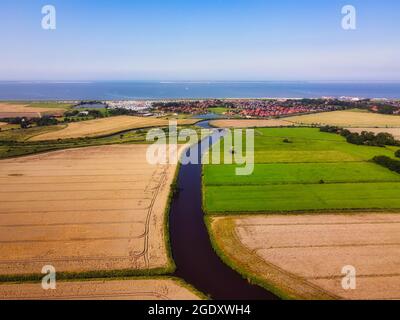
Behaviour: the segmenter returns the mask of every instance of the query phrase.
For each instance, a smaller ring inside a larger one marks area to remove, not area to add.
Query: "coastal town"
[[[356,108],[368,110],[373,112],[391,114],[400,114],[400,101],[395,99],[391,100],[385,99],[364,99],[349,97],[343,97],[339,98],[299,99],[218,99],[190,100],[134,101],[103,101],[104,105],[111,109],[123,109],[132,111],[147,116],[154,115],[161,116],[167,114],[179,114],[202,115],[213,113],[223,116],[228,117],[259,118],[272,118],[304,114],[342,110]]]
[[[300,99],[216,99],[194,100],[176,100],[154,101],[134,101],[104,102],[109,108],[114,109],[122,108],[134,111],[142,114],[151,115],[179,114],[204,115],[211,113],[226,117],[255,118],[274,118],[313,113],[343,110],[347,109],[358,108],[380,113],[395,114],[400,114],[400,101],[396,100],[378,99],[365,99],[346,97],[340,98]]]
[[[383,114],[400,115],[400,101],[396,99],[364,99],[349,97],[333,98],[326,97],[315,99],[210,99],[188,100],[132,100],[110,101],[59,101],[54,103],[53,108],[43,108],[49,105],[48,103],[41,104],[40,109],[35,108],[40,102],[32,103],[30,109],[25,107],[20,111],[16,112],[15,106],[3,104],[0,109],[0,118],[3,122],[13,124],[24,124],[32,122],[38,122],[38,119],[43,119],[38,123],[54,124],[58,121],[64,123],[123,115],[130,115],[142,117],[157,117],[180,116],[201,117],[205,116],[223,118],[254,119],[278,119],[292,116],[353,109],[359,109],[375,113]],[[68,106],[68,111],[64,112],[56,106]]]

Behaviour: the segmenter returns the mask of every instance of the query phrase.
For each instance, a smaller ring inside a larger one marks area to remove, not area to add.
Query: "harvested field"
[[[211,125],[215,127],[222,128],[243,128],[264,127],[284,127],[291,126],[295,125],[291,122],[283,120],[215,120],[210,122]]]
[[[53,107],[49,108],[41,107],[30,106],[29,104],[20,104],[4,103],[0,102],[0,118],[7,118],[20,117],[33,118],[40,117],[44,115],[50,115],[61,116],[65,110],[61,108],[59,109]]]
[[[247,277],[260,282],[266,287],[273,288],[284,297],[303,299],[333,298],[354,299],[400,299],[400,278],[399,274],[400,264],[400,215],[396,214],[372,214],[337,215],[267,216],[247,216],[224,218],[211,218],[211,228],[215,244],[220,252],[224,254],[231,265]],[[356,268],[356,290],[344,290],[341,285],[343,277],[342,270],[343,266],[352,266]]]
[[[372,132],[376,134],[381,133],[388,133],[394,136],[396,138],[394,139],[400,140],[400,128],[346,128],[352,132],[356,133],[360,133],[364,131]]]
[[[62,282],[58,281],[56,290],[42,290],[40,283],[12,284],[0,284],[0,300],[76,300],[198,300],[200,297],[187,288],[179,281],[171,279],[141,279],[139,280],[88,281],[78,282]]]
[[[1,122],[0,123],[0,128],[3,127],[7,126],[8,124],[9,123]]]
[[[400,116],[379,114],[375,113],[351,111],[339,111],[320,113],[284,118],[289,121],[298,125],[327,125],[345,127],[400,127]]]
[[[112,145],[59,151],[20,158],[0,161],[0,241],[3,247],[0,251],[0,274],[6,275],[39,273],[44,264],[52,264],[58,272],[75,272],[105,270],[169,268],[170,264],[167,252],[164,222],[167,199],[176,169],[176,165],[163,165],[151,166],[146,160],[147,145]]]
[[[114,117],[71,123],[64,129],[56,132],[52,132],[36,136],[31,139],[33,141],[38,141],[87,137],[92,137],[109,135],[115,133],[133,129],[153,127],[168,126],[169,121],[164,119],[140,117],[128,116],[118,116]],[[178,125],[189,125],[199,121],[195,119],[183,119],[178,121]]]

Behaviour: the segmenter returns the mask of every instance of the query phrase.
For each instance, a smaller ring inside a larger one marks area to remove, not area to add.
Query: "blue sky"
[[[396,0],[262,0],[107,0],[45,0],[1,0],[0,7],[0,80],[400,80],[400,1]],[[57,30],[47,31],[41,28],[41,7],[47,4],[55,5],[57,12]],[[341,28],[341,8],[349,3],[357,8],[357,30],[346,31]]]

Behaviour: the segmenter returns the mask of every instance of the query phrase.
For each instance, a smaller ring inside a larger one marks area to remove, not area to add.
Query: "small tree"
[[[398,158],[400,158],[400,149],[395,152],[395,156]]]

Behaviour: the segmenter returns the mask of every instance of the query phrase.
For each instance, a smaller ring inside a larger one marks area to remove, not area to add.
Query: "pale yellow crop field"
[[[176,170],[176,165],[149,165],[146,159],[147,145],[114,145],[66,150],[0,161],[0,274],[7,275],[34,274],[40,273],[43,266],[49,264],[54,266],[58,272],[74,272],[107,270],[169,268],[170,264],[166,246],[165,221],[165,210],[170,189]]]
[[[400,127],[400,116],[392,115],[386,115],[368,112],[346,111],[336,111],[332,112],[328,112],[297,116],[285,118],[285,120],[300,125],[327,125],[345,127]]]
[[[0,300],[99,300],[197,300],[201,298],[190,290],[180,281],[172,279],[146,279],[130,280],[84,281],[64,282],[58,281],[56,284],[56,290],[43,290],[40,283],[10,284],[0,284]]]
[[[30,118],[33,117],[40,117],[47,114],[50,115],[62,115],[65,110],[61,108],[60,109],[54,108],[48,108],[29,106],[29,104],[16,104],[10,103],[0,102],[0,118],[26,117]]]
[[[212,219],[211,228],[217,245],[235,266],[248,276],[254,276],[266,284],[273,287],[285,297],[305,299],[400,299],[400,216],[396,214],[370,214],[341,215],[335,214],[330,215],[266,216],[249,216]],[[342,287],[343,274],[342,269],[346,266],[353,266],[356,272],[356,288],[348,291]]]
[[[168,126],[169,122],[168,120],[156,118],[146,117],[122,116],[115,116],[117,117],[112,117],[71,123],[67,125],[67,127],[61,130],[47,133],[36,136],[31,139],[33,141],[38,141],[87,137],[103,136],[127,130],[152,127]],[[183,119],[178,121],[178,125],[189,125],[199,121],[194,119]]]

